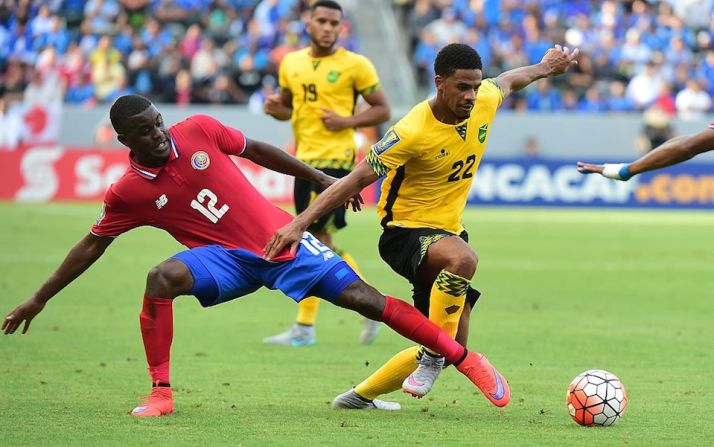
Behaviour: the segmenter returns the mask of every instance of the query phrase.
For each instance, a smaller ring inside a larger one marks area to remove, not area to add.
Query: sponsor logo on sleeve
[[[396,144],[400,141],[400,138],[394,129],[390,129],[382,138],[382,139],[373,145],[373,149],[376,154],[379,155],[383,153]]]

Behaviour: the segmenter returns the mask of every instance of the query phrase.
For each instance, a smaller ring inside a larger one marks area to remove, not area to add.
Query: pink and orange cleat
[[[504,407],[510,402],[510,389],[504,376],[496,370],[496,369],[483,354],[473,352],[469,352],[465,359],[455,368],[470,379],[469,380],[477,386],[488,400],[498,407]]]
[[[144,401],[143,405],[134,408],[131,412],[131,416],[142,417],[156,417],[170,414],[174,411],[172,391],[170,387],[162,387],[156,386],[153,387],[150,395],[143,397]]]

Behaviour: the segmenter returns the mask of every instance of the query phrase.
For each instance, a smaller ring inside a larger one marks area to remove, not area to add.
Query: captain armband
[[[390,169],[380,161],[374,150],[370,150],[366,157],[366,162],[376,174],[380,177],[386,176]]]

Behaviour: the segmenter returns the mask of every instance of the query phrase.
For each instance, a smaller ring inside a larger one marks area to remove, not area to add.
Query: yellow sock
[[[357,265],[354,259],[348,252],[339,250],[335,250],[340,257],[355,271],[360,278],[364,280],[364,276]]]
[[[372,400],[381,395],[401,389],[402,383],[417,367],[417,356],[419,349],[416,345],[404,350],[397,354],[375,372],[362,382],[355,387],[355,392],[364,398]]]
[[[320,303],[320,299],[316,297],[309,297],[300,301],[298,314],[296,320],[297,323],[303,325],[314,325],[315,323]]]
[[[466,292],[469,284],[468,280],[455,274],[442,270],[437,277],[432,287],[430,296],[429,319],[446,332],[454,339],[458,330],[458,323],[464,307],[466,296]]]

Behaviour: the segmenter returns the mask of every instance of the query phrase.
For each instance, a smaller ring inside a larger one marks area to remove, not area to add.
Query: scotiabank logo
[[[62,151],[61,147],[38,147],[26,151],[20,162],[20,170],[24,184],[17,192],[14,198],[19,201],[43,202],[52,199],[56,194],[59,187],[59,179],[53,165],[62,155]]]
[[[100,200],[109,186],[122,176],[128,165],[126,153],[124,150],[67,150],[59,146],[33,147],[33,148],[11,152],[0,152],[0,176],[3,180],[0,184],[0,198],[28,202],[43,202],[53,200]]]

